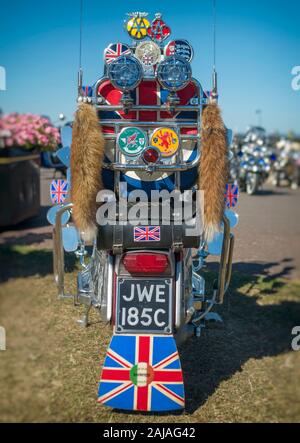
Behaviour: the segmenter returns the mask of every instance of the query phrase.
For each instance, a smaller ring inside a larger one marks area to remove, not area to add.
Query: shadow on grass
[[[285,281],[273,281],[273,285],[261,275],[243,275],[235,273],[232,280],[231,289],[223,306],[217,309],[223,320],[222,326],[204,329],[200,339],[193,338],[186,342],[180,351],[185,381],[186,397],[186,412],[191,414],[205,403],[223,381],[229,379],[236,373],[242,370],[245,363],[250,359],[258,359],[275,356],[291,351],[292,330],[300,321],[300,301],[299,286],[285,288]],[[279,295],[273,295],[281,291],[287,291],[286,295],[299,297],[299,302],[295,301],[280,300]],[[268,296],[273,304],[266,304],[258,303],[259,298],[265,302]],[[259,289],[259,294],[251,295],[252,288]]]
[[[0,251],[0,282],[2,283],[10,279],[17,278],[28,277],[36,275],[43,276],[53,273],[53,256],[51,250],[41,250],[22,245],[11,245],[9,246],[1,246]],[[76,262],[76,258],[74,254],[67,254],[65,262],[65,272],[72,272],[75,268]]]

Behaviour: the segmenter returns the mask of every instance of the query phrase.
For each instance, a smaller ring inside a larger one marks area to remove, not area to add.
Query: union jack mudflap
[[[99,403],[113,408],[136,411],[147,411],[151,412],[172,411],[184,409],[185,403],[184,384],[180,360],[174,336],[148,335],[114,335],[107,352],[99,385]]]

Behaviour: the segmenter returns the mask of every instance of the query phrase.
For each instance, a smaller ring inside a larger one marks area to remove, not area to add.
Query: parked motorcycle
[[[255,128],[250,129],[246,134],[241,148],[238,153],[239,162],[238,171],[238,178],[240,190],[248,193],[248,195],[254,195],[262,188],[263,184],[268,177],[268,175],[271,169],[271,152],[266,143],[265,131],[261,128]]]
[[[299,185],[299,152],[294,150],[293,149],[290,141],[284,138],[282,138],[277,144],[277,148],[276,159],[274,162],[272,169],[273,181],[274,186],[279,187],[281,186],[283,182],[287,182],[290,187],[297,189]]]
[[[224,194],[227,181],[228,155],[227,133],[218,109],[216,81],[211,93],[206,93],[191,73],[192,48],[186,40],[173,40],[165,43],[171,32],[159,13],[150,24],[146,13],[132,13],[126,24],[126,30],[134,41],[132,45],[119,43],[109,45],[104,52],[105,74],[91,87],[82,87],[82,72],[79,77],[79,107],[72,127],[63,128],[62,136],[64,155],[60,155],[69,168],[71,201],[58,203],[51,212],[54,226],[54,273],[60,299],[68,298],[64,281],[64,251],[75,253],[81,264],[74,298],[76,306],[83,305],[86,310],[81,325],[88,326],[90,308],[97,308],[104,323],[112,325],[112,337],[103,366],[99,387],[99,403],[113,408],[142,411],[171,411],[185,408],[183,377],[177,345],[193,335],[199,337],[207,322],[222,320],[213,310],[217,304],[222,304],[230,283],[234,240],[231,230],[238,223],[238,216],[224,205]],[[220,258],[218,275],[210,291],[203,271],[209,254]],[[204,205],[199,197],[199,189],[204,190]],[[91,257],[87,253],[89,243],[92,247]]]

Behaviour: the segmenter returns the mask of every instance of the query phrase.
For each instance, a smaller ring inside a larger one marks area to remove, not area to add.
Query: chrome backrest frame
[[[192,81],[196,87],[198,105],[180,105],[175,108],[176,112],[186,111],[197,112],[197,117],[196,121],[191,121],[180,119],[166,119],[154,121],[142,121],[127,119],[101,119],[101,125],[113,127],[115,132],[111,134],[104,134],[104,138],[108,140],[116,140],[120,132],[124,127],[131,126],[139,126],[148,131],[149,131],[161,126],[179,129],[178,132],[180,145],[187,140],[195,140],[197,145],[197,154],[195,159],[191,162],[184,162],[182,158],[182,151],[180,148],[176,155],[176,161],[172,164],[144,165],[138,159],[137,162],[125,163],[121,163],[121,153],[115,145],[114,163],[104,163],[103,168],[112,170],[115,174],[115,192],[118,193],[118,187],[120,172],[139,171],[145,171],[150,173],[157,172],[164,172],[175,173],[175,188],[180,190],[180,172],[189,170],[197,167],[200,161],[201,153],[201,117],[203,105],[207,103],[207,99],[204,96],[203,90],[200,84],[196,79],[192,78]],[[123,110],[123,105],[110,105],[103,96],[99,101],[98,94],[99,85],[105,81],[110,80],[105,76],[97,81],[93,88],[94,99],[93,103],[97,111],[119,111]],[[166,105],[155,105],[151,106],[133,105],[129,111],[150,111],[167,112],[171,109]],[[181,134],[180,127],[193,128],[197,130],[197,135]],[[144,78],[145,81],[154,81],[155,77]]]

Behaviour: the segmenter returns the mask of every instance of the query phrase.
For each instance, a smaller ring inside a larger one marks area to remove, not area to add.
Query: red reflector
[[[160,274],[164,273],[167,269],[169,264],[168,256],[163,254],[143,253],[137,253],[133,254],[126,254],[123,259],[123,263],[125,268],[129,273],[134,274]]]
[[[150,148],[146,150],[145,150],[143,154],[143,158],[146,163],[155,163],[158,161],[159,157],[159,153],[156,149]]]

